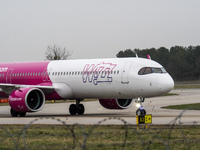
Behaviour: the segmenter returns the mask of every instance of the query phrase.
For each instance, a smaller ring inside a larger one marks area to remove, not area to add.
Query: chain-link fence
[[[182,116],[185,111],[184,111],[167,125],[148,125],[147,130],[145,125],[140,125],[138,130],[136,124],[130,124],[121,118],[110,118],[104,119],[100,121],[94,125],[79,125],[81,124],[68,125],[67,122],[61,120],[56,118],[43,117],[35,119],[26,125],[0,125],[0,149],[13,150],[37,150],[60,149],[65,150],[72,149],[76,150],[83,149],[83,150],[90,149],[104,150],[111,149],[200,149],[200,129],[199,122],[182,122],[181,120]],[[51,119],[60,123],[60,125],[47,125],[35,124],[41,120],[48,120]],[[101,125],[107,122],[111,122],[113,121],[120,121],[124,125]]]

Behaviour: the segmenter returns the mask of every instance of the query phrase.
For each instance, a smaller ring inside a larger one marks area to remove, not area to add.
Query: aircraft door
[[[129,83],[129,79],[128,76],[130,68],[131,68],[132,62],[126,62],[126,64],[124,65],[121,77],[121,83],[124,84],[128,84]]]
[[[44,71],[42,73],[42,77],[43,81],[47,81],[45,82],[50,81],[49,75],[47,69],[48,68],[44,69]],[[51,69],[50,68],[50,70],[51,70]]]
[[[12,75],[13,69],[9,69],[7,72],[6,78],[6,82],[7,84],[11,84],[12,80]]]

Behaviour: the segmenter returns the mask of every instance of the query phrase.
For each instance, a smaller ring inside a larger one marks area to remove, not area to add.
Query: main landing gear
[[[18,112],[14,110],[11,108],[10,111],[10,113],[12,117],[16,117],[20,116],[21,117],[25,117],[26,116],[26,112]]]
[[[71,104],[69,108],[69,111],[71,115],[77,115],[75,114],[82,115],[83,115],[85,111],[84,105],[79,103],[84,99],[76,99],[76,104]]]
[[[144,102],[145,98],[142,98],[140,97],[134,102],[137,103],[141,106],[136,110],[136,115],[140,116],[141,115],[146,115],[146,110],[143,108],[142,103]]]

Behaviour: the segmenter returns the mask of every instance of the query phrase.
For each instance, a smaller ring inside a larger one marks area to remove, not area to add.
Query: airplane
[[[142,105],[145,99],[146,98],[158,96],[165,94],[172,90],[174,86],[174,82],[172,78],[160,64],[152,60],[143,58],[133,57],[131,58],[117,58],[95,59],[64,60],[52,61],[28,62],[0,63],[0,98],[8,98],[10,107],[10,113],[12,117],[25,117],[27,112],[36,112],[41,110],[45,104],[45,100],[60,100],[67,99],[76,101],[76,103],[70,105],[69,109],[70,115],[83,115],[85,111],[84,105],[79,103],[85,99],[99,99],[100,104],[105,108],[110,109],[127,109],[134,103],[134,99]],[[136,115],[145,115],[146,111],[140,108],[136,110]]]

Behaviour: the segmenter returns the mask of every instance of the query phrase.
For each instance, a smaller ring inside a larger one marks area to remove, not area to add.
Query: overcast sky
[[[56,44],[62,47],[66,47],[69,51],[73,51],[71,59],[104,58],[116,57],[116,55],[120,50],[140,48],[158,48],[162,46],[169,48],[176,45],[185,46],[193,46],[200,45],[200,0],[0,0],[0,62],[19,61],[41,61],[45,59],[45,53],[47,46]]]

